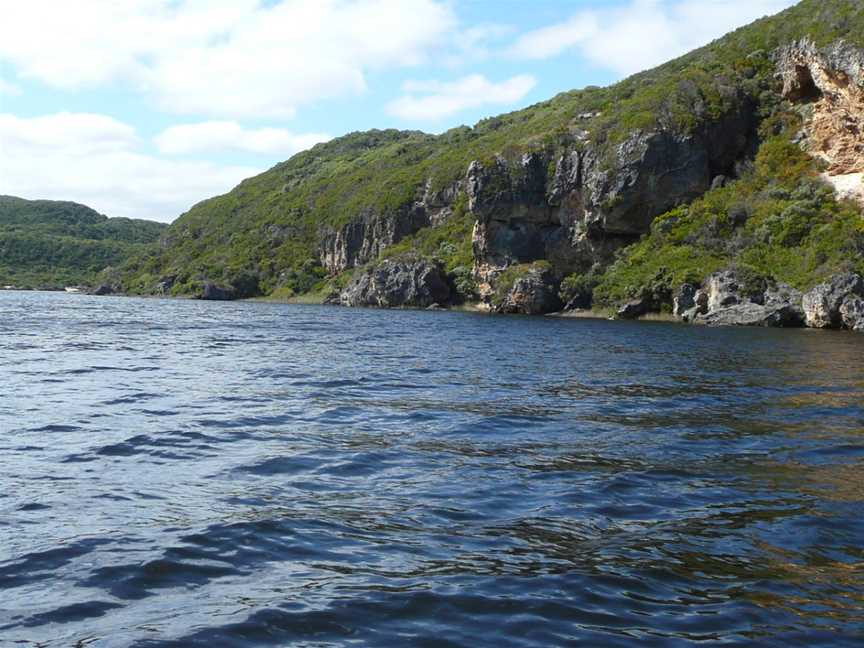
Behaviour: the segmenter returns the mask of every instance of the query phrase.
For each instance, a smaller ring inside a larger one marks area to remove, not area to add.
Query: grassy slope
[[[686,133],[724,110],[724,87],[735,86],[757,100],[766,115],[778,109],[770,52],[778,46],[806,35],[823,44],[841,37],[864,46],[864,5],[857,0],[807,0],[776,17],[760,20],[688,55],[607,88],[589,88],[565,93],[529,108],[479,122],[474,128],[460,127],[435,137],[416,132],[378,131],[351,134],[304,152],[260,175],[245,181],[228,194],[199,203],[172,225],[166,237],[167,246],[137,259],[127,269],[127,289],[146,292],[161,275],[178,275],[177,293],[193,292],[203,278],[232,282],[235,277],[252,274],[259,278],[261,291],[268,294],[289,281],[290,290],[306,289],[321,277],[314,251],[321,226],[339,226],[367,212],[393,213],[417,200],[427,179],[438,189],[462,178],[471,159],[487,159],[498,153],[510,158],[532,149],[554,150],[575,144],[574,131],[587,128],[594,146],[605,151],[635,129],[663,128]],[[457,222],[448,234],[456,239],[442,242],[437,234],[422,233],[399,245],[429,254],[449,244],[443,251],[451,268],[461,267],[470,229]],[[601,115],[585,121],[578,115],[599,111]]]
[[[789,139],[788,132],[765,138],[752,169],[728,186],[710,191],[689,206],[676,209],[655,219],[649,236],[623,251],[618,260],[599,277],[594,296],[599,305],[610,306],[650,292],[657,302],[669,304],[673,291],[684,282],[698,283],[713,271],[733,267],[746,276],[770,277],[804,290],[835,273],[849,270],[864,272],[864,219],[859,205],[837,202],[831,188],[818,178],[818,164]]]
[[[107,267],[121,264],[131,256],[141,253],[156,241],[165,228],[163,224],[148,221],[119,218],[110,219],[83,205],[66,201],[29,200],[8,196],[0,196],[0,285],[10,284],[22,287],[53,287],[93,282],[100,271]]]

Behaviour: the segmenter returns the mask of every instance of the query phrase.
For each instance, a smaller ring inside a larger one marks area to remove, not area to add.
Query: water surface
[[[0,293],[0,645],[35,646],[622,646],[861,646],[864,630],[864,335],[810,331],[712,329],[656,324],[258,304],[99,298],[66,294]]]

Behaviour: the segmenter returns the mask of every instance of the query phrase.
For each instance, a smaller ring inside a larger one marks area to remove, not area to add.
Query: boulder
[[[857,332],[864,332],[864,298],[856,295],[846,298],[840,308],[840,311],[844,327]]]
[[[168,295],[171,291],[176,282],[177,276],[164,276],[157,282],[155,286],[155,290],[156,294],[163,295]]]
[[[90,291],[90,294],[100,296],[111,295],[115,293],[114,287],[108,284],[101,284],[96,287]]]
[[[790,286],[761,279],[746,284],[733,269],[712,274],[698,291],[694,286],[683,285],[676,294],[673,311],[676,316],[684,321],[701,323],[711,326],[757,326],[788,327],[801,326],[804,321],[804,312],[801,306],[802,294]]]
[[[652,304],[649,298],[644,298],[635,299],[628,302],[621,306],[617,312],[617,317],[621,319],[637,319],[646,314],[652,310]]]
[[[725,270],[711,275],[706,281],[703,288],[707,296],[707,312],[713,312],[746,301],[752,301],[745,298],[743,283],[736,272],[732,270]]]
[[[499,313],[522,314],[545,314],[561,310],[562,303],[559,297],[556,282],[550,269],[535,266],[530,269],[522,276],[517,278],[503,300],[493,309]]]
[[[806,326],[813,328],[842,328],[844,324],[844,317],[840,310],[847,298],[856,297],[864,297],[864,279],[859,275],[852,273],[845,273],[833,277],[827,282],[817,286],[803,296],[803,308],[805,315]]]
[[[710,326],[775,326],[774,312],[763,305],[746,302],[725,307],[707,313],[700,318],[703,323]]]
[[[769,304],[759,304],[752,302],[744,302],[719,309],[708,313],[700,318],[702,322],[710,326],[753,326],[776,327],[796,327],[802,325],[802,314],[799,306],[791,302],[776,302]]]
[[[450,303],[451,292],[445,273],[441,267],[430,261],[422,259],[388,259],[359,273],[341,293],[339,299],[341,305],[352,306],[388,308],[395,307],[411,307],[426,308],[434,304]]]
[[[699,288],[691,284],[682,284],[673,296],[673,315],[683,320],[688,313],[697,307],[697,303],[696,299],[699,292]]]
[[[729,183],[729,179],[724,175],[717,175],[712,181],[710,186],[711,190],[716,190],[725,187]]]
[[[772,284],[767,288],[762,299],[764,306],[772,312],[771,318],[774,323],[768,325],[787,327],[799,327],[805,325],[805,314],[802,306],[803,296],[801,292],[785,283]]]
[[[235,292],[233,288],[229,287],[222,287],[210,282],[205,282],[200,298],[204,300],[226,301],[235,299]]]
[[[333,290],[327,294],[322,303],[325,305],[341,305],[341,293],[337,290]]]

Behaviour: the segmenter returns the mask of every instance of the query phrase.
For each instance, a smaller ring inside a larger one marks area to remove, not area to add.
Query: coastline
[[[579,309],[542,314],[531,314],[526,316],[565,319],[608,320],[681,324],[691,326],[708,326],[714,328],[767,328],[782,329],[787,328],[800,329],[842,331],[853,333],[861,332],[848,328],[825,326],[808,326],[804,324],[798,326],[758,324],[711,323],[697,320],[691,321],[677,317],[671,313],[649,312],[634,318],[617,317],[614,309]],[[289,297],[265,296],[232,300],[209,300],[183,295],[176,296],[166,295],[143,295],[118,292],[100,295],[89,292],[74,293],[52,290],[15,290],[5,289],[0,292],[45,292],[100,297],[125,297],[187,301],[232,301],[273,304],[326,305],[325,299],[326,295],[322,293],[313,293]],[[512,315],[507,313],[497,313],[491,310],[481,302],[467,302],[462,304],[445,307],[422,308],[407,306],[395,306],[390,308],[349,306],[338,304],[331,305],[342,308],[371,308],[377,310],[410,310],[447,311],[488,315]]]

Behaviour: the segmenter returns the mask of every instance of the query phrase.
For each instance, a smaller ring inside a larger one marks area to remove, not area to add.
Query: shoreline
[[[403,307],[354,307],[337,304],[326,304],[324,300],[325,296],[320,294],[294,296],[289,298],[267,296],[228,300],[206,300],[189,296],[153,295],[141,295],[117,292],[106,295],[97,295],[85,292],[79,293],[68,293],[63,291],[28,289],[2,289],[1,292],[72,294],[79,296],[179,300],[177,301],[246,302],[268,304],[303,305],[329,305],[340,308],[355,308],[386,311],[391,310],[406,310],[440,312],[457,312],[474,314],[507,316],[512,314],[494,312],[487,308],[480,302],[467,302],[459,305],[436,308]],[[713,326],[705,323],[684,321],[669,313],[647,313],[637,318],[621,318],[615,316],[615,311],[611,309],[580,309],[576,310],[522,316],[529,317],[543,317],[557,319],[598,320],[665,323],[699,327],[720,328],[754,328],[838,331],[852,333],[859,332],[848,328],[825,328],[805,326],[753,326],[726,324]]]

